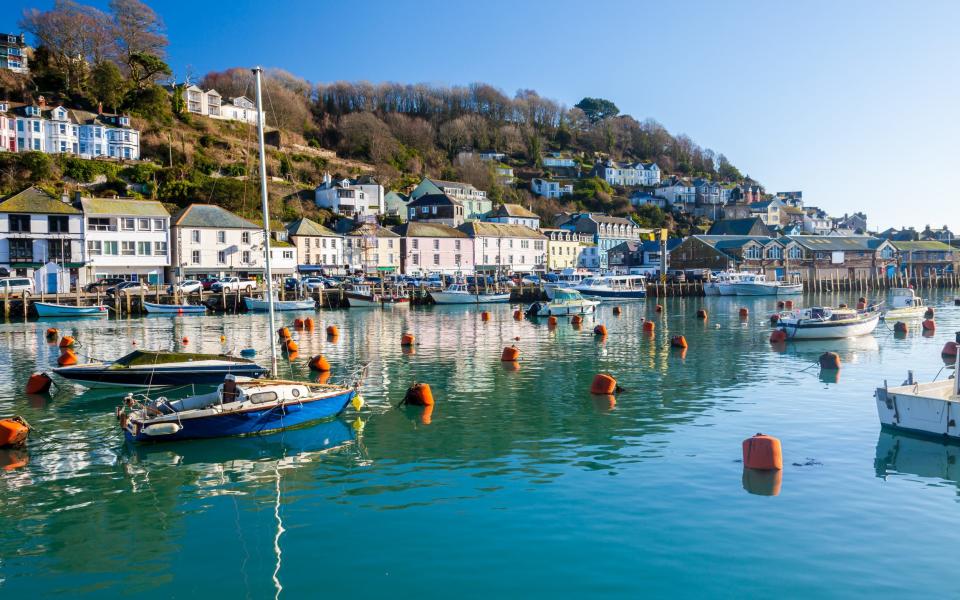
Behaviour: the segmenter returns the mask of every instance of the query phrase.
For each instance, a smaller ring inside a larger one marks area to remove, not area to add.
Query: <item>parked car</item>
[[[521,283],[525,285],[538,285],[542,283],[540,277],[536,275],[530,275],[522,278]]]
[[[208,291],[212,289],[213,284],[217,283],[220,279],[216,277],[205,277],[200,280],[202,285],[203,289]]]
[[[125,281],[105,290],[108,295],[115,295],[119,293],[130,294],[137,294],[149,291],[149,287],[146,283],[138,281]]]
[[[666,279],[667,283],[682,283],[686,282],[686,276],[683,270],[675,270],[673,271],[668,271]]]
[[[211,285],[211,291],[215,292],[230,291],[228,292],[247,291],[252,291],[256,289],[257,285],[255,280],[241,279],[237,277],[226,277],[217,281]]]
[[[102,292],[108,288],[113,287],[124,282],[125,280],[118,278],[105,278],[89,283],[84,287],[84,291],[91,293],[99,291]]]
[[[300,285],[300,281],[294,277],[286,277],[283,282],[283,287],[285,291],[296,291]]]
[[[199,292],[204,289],[200,280],[187,280],[168,287],[168,293],[172,294],[176,291],[182,294],[190,294]]]
[[[34,285],[32,279],[21,277],[7,277],[0,279],[0,296],[12,294],[22,294],[23,292],[34,293]]]
[[[323,278],[319,277],[307,277],[300,281],[300,286],[304,291],[311,292],[326,289],[326,284]]]

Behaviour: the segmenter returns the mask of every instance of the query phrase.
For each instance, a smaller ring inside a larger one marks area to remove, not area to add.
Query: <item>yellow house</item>
[[[584,235],[569,230],[546,228],[540,230],[547,238],[546,271],[558,271],[569,268],[574,269],[578,267],[580,257],[583,247],[582,243]]]

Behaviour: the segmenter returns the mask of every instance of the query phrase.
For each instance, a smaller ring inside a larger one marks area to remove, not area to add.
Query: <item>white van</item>
[[[5,278],[0,278],[0,296],[7,295],[21,295],[24,291],[34,294],[34,285],[32,279],[23,277],[7,277]]]

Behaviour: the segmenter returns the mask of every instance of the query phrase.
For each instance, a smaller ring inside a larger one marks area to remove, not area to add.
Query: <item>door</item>
[[[49,293],[54,294],[58,292],[58,273],[52,272],[47,272],[46,292]]]

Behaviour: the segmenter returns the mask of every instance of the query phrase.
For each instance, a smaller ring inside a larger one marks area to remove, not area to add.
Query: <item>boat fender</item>
[[[790,310],[794,309],[794,303],[792,300],[788,300],[784,302],[785,309]]]
[[[782,449],[780,440],[774,437],[759,433],[743,441],[742,446],[743,463],[745,468],[761,470],[782,470]]]
[[[185,345],[189,344],[189,339],[187,336],[183,336],[182,340],[181,341],[183,345]]]
[[[53,382],[51,378],[46,373],[40,372],[32,374],[29,378],[24,391],[28,394],[39,394],[46,393],[50,388]]]
[[[818,359],[819,366],[825,370],[839,370],[841,366],[841,360],[839,355],[834,352],[824,352]]]
[[[247,349],[242,349],[240,352],[240,356],[245,357],[252,357],[256,356],[256,350],[252,348],[245,348]]]
[[[278,330],[278,335],[281,341],[291,339],[291,334],[288,328],[284,326]]]
[[[360,394],[355,394],[351,401],[352,406],[354,410],[359,412],[364,405],[364,400]]]
[[[304,327],[306,331],[310,332],[314,331],[315,325],[314,319],[310,317],[309,317],[304,320]]]
[[[291,339],[287,339],[285,342],[285,348],[288,353],[294,353],[298,352],[298,346],[297,342]]]
[[[294,327],[296,330],[300,330],[304,329],[305,325],[304,320],[300,318],[296,318],[294,321]]]
[[[173,422],[167,423],[159,423],[148,425],[142,429],[142,433],[151,437],[173,435],[180,431],[182,427],[180,424]]]
[[[857,311],[861,311],[866,309],[866,303],[862,301],[858,301],[857,306]]]

